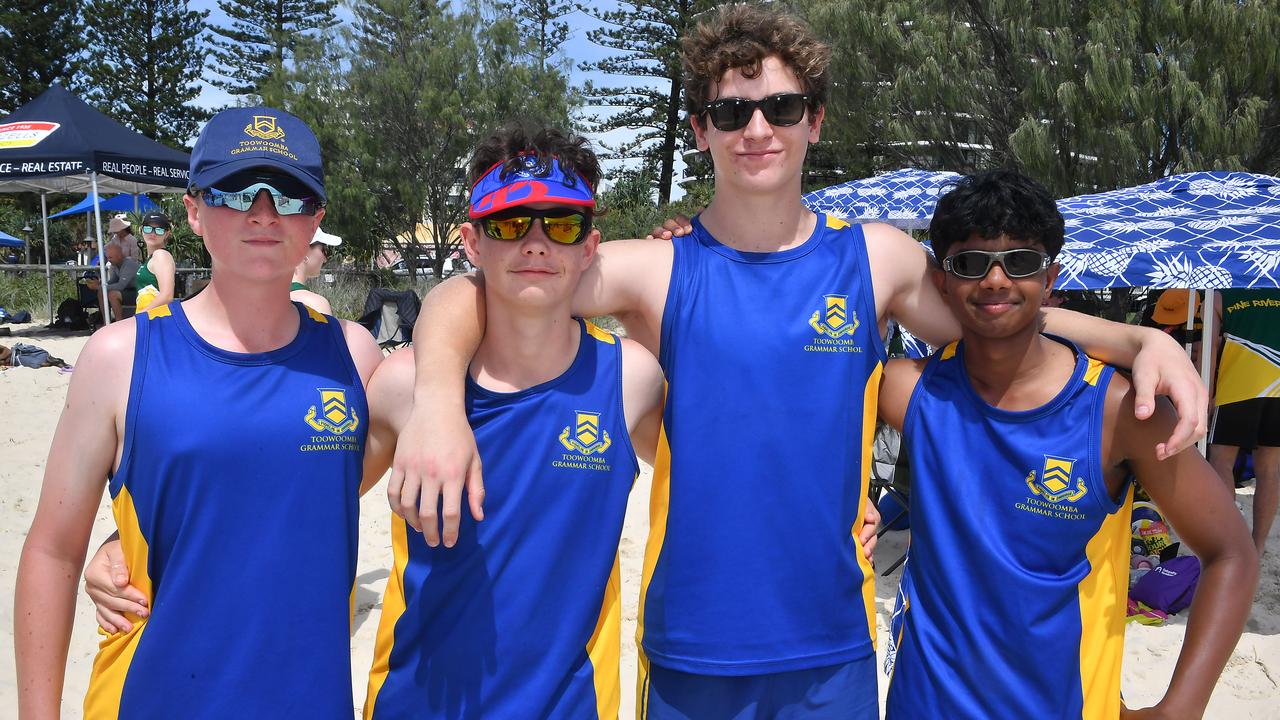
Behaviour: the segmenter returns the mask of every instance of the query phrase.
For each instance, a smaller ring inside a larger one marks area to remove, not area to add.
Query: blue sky
[[[580,12],[576,12],[566,18],[571,25],[571,38],[566,45],[573,60],[571,79],[574,84],[580,85],[589,79],[600,85],[620,84],[639,79],[608,76],[597,73],[585,73],[579,69],[578,63],[597,60],[605,56],[608,52],[587,39],[587,32],[599,25],[594,19]],[[214,74],[207,70],[203,89],[198,103],[206,107],[223,107],[233,102],[230,95],[210,84],[209,80]],[[209,11],[207,22],[220,25],[228,24],[225,16],[218,7],[216,0],[190,0],[191,9]],[[599,151],[601,142],[611,145],[616,145],[634,136],[635,132],[625,129],[602,135],[587,133]],[[336,14],[342,23],[351,23],[353,16],[346,2],[341,2]],[[617,4],[611,0],[598,0],[593,4],[598,7],[609,8]],[[623,164],[615,161],[605,162],[606,170],[614,169]],[[682,175],[683,167],[677,157],[676,180]],[[673,199],[684,194],[678,185],[673,190]]]

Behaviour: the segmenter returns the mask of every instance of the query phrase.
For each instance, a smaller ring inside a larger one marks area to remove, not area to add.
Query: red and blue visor
[[[506,161],[496,163],[473,185],[470,197],[469,218],[478,219],[510,208],[538,203],[548,203],[594,209],[595,201],[591,188],[584,178],[563,168],[558,159],[552,158],[544,167],[536,155],[524,155],[521,167],[515,170],[505,169]]]

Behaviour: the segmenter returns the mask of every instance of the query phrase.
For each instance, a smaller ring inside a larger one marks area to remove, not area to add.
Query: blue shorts
[[[713,676],[684,673],[650,664],[647,675],[642,677],[637,717],[643,720],[879,720],[879,708],[875,654],[870,654],[865,658],[842,664],[796,671],[747,676]]]

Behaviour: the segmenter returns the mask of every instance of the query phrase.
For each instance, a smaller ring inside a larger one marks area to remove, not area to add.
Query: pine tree
[[[199,43],[207,13],[190,10],[186,0],[94,0],[84,7],[89,60],[86,65],[86,76],[90,89],[87,99],[102,111],[147,136],[174,147],[184,147],[194,140],[199,123],[208,117],[208,112],[191,104],[200,93],[200,80],[204,59]]]
[[[571,29],[566,17],[582,9],[582,5],[576,0],[499,0],[494,4],[500,18],[507,18],[514,22],[527,42],[536,70],[545,71],[549,66],[558,66],[557,57],[561,56],[571,35]]]
[[[6,0],[0,7],[0,115],[7,114],[38,96],[55,81],[70,89],[75,87],[80,63],[79,56],[84,46],[80,16],[80,3],[75,0]]]
[[[593,130],[602,133],[623,129],[638,130],[636,137],[612,149],[611,157],[619,159],[640,159],[656,178],[658,203],[664,205],[669,202],[674,174],[674,162],[683,133],[681,69],[679,38],[694,24],[696,15],[715,4],[706,0],[676,0],[669,2],[654,0],[629,0],[619,3],[619,9],[609,11],[590,6],[584,10],[605,25],[587,33],[591,41],[614,52],[602,60],[581,64],[581,70],[638,79],[634,84],[619,86],[599,86],[589,82],[584,90],[585,104],[602,109],[589,119]]]
[[[334,12],[337,0],[218,0],[219,9],[231,20],[229,27],[211,25],[214,66],[223,79],[212,82],[235,96],[258,95],[269,105],[279,99],[263,95],[262,87],[272,75],[279,75],[293,58],[299,38],[332,28],[336,23]]]

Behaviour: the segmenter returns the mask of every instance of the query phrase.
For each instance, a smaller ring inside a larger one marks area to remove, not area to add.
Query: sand
[[[0,633],[0,709],[16,707],[16,685],[14,672],[12,599],[19,553],[38,501],[43,466],[71,375],[52,369],[15,368],[0,372],[0,580]],[[1248,625],[1214,692],[1206,717],[1230,720],[1274,718],[1280,715],[1280,555],[1280,527],[1277,523],[1263,570],[1262,580]],[[351,643],[353,662],[354,718],[363,702],[379,615],[391,558],[388,512],[381,484],[363,499],[354,632]],[[1167,685],[1185,633],[1185,614],[1160,627],[1128,625],[1122,689],[1131,706],[1157,701]],[[622,674],[622,719],[634,716],[636,655],[633,641],[642,557],[647,524],[650,472],[647,468],[633,490],[621,546],[624,613]],[[78,718],[97,642],[91,605],[81,593],[71,643],[62,717]],[[35,343],[73,364],[87,336],[54,334],[34,326],[12,326],[13,336],[0,338],[0,344]],[[877,604],[881,633],[890,613],[900,571],[878,581]],[[877,551],[877,564],[886,568],[906,548],[907,532],[888,532]],[[114,529],[105,497],[92,532],[94,547]],[[1247,488],[1236,497],[1248,511],[1253,496]],[[13,716],[13,710],[0,710],[0,716]]]

